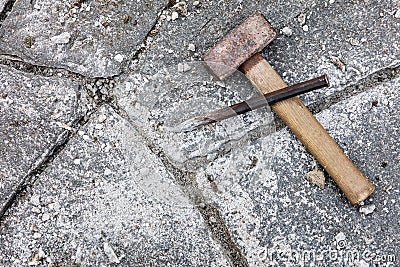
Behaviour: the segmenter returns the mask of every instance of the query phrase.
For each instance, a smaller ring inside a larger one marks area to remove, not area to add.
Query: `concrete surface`
[[[193,207],[180,209],[146,195],[137,184],[137,177],[150,176],[150,179],[167,180],[170,176],[163,166],[161,161],[148,149],[132,127],[109,107],[102,107],[80,131],[71,140],[50,167],[47,168],[25,196],[28,201],[22,201],[14,212],[4,220],[1,230],[1,264],[5,266],[27,264],[41,264],[68,265],[79,264],[93,266],[116,263],[127,266],[175,266],[217,266],[227,264],[218,245],[213,242],[199,214]],[[42,250],[46,256],[36,256]],[[174,193],[179,194],[179,189],[175,187]],[[107,249],[107,244],[112,248]]]
[[[24,61],[39,65],[45,65],[68,69],[74,72],[93,77],[105,77],[118,75],[126,60],[129,60],[154,22],[160,9],[165,5],[167,1],[145,1],[139,4],[127,2],[115,1],[104,2],[92,1],[87,2],[83,1],[45,1],[35,2],[27,0],[25,1],[16,1],[14,5],[13,10],[4,22],[0,36],[0,49],[6,53],[19,56]]]
[[[25,73],[0,64],[0,86],[1,94],[0,105],[1,143],[0,152],[2,160],[0,162],[0,185],[1,191],[0,208],[2,212],[15,192],[23,188],[29,181],[42,167],[42,163],[46,160],[69,139],[69,130],[78,126],[80,122],[92,108],[91,99],[81,87],[79,80],[61,78],[56,75],[51,78],[33,75],[32,73]]]
[[[400,261],[399,218],[399,124],[400,4],[395,1],[250,1],[189,1],[185,3],[150,1],[127,3],[120,1],[44,1],[10,0],[0,2],[0,133],[0,205],[0,266],[45,265],[50,266],[398,266]],[[275,115],[266,108],[188,133],[173,133],[170,128],[194,115],[248,98],[257,93],[239,73],[224,82],[211,81],[204,72],[194,72],[203,53],[233,27],[256,9],[260,10],[280,34],[262,53],[289,84],[327,73],[332,86],[300,97],[350,158],[376,184],[376,192],[360,207],[352,207],[322,168]],[[305,180],[306,174],[314,170],[325,183],[323,189]]]

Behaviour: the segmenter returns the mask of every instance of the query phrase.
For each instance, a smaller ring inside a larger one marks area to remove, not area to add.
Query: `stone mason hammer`
[[[275,31],[261,13],[257,11],[229,33],[204,55],[203,59],[216,77],[221,80],[229,76],[238,68],[242,71],[257,89],[264,94],[286,87],[286,84],[270,65],[259,53],[269,43],[276,37]],[[356,205],[365,200],[374,190],[374,186],[349,159],[297,96],[271,105],[272,110],[281,118],[306,148],[318,161],[334,180],[352,205]]]

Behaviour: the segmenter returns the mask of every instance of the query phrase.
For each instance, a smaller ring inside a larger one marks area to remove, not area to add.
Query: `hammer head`
[[[260,51],[276,37],[276,33],[269,23],[259,11],[257,11],[245,20],[238,26],[230,32],[213,47],[207,51],[203,58],[211,70],[218,79],[222,80],[234,73],[236,69],[248,59],[256,53]]]

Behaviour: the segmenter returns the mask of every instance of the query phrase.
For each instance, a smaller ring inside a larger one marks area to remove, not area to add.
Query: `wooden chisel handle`
[[[297,96],[271,105],[272,110],[276,112],[306,148],[318,161],[334,180],[352,205],[356,205],[365,200],[374,190],[374,186],[352,162],[344,153],[307,108]],[[264,58],[258,53],[241,65],[241,69],[259,91],[264,94],[273,91],[286,87],[287,85]]]

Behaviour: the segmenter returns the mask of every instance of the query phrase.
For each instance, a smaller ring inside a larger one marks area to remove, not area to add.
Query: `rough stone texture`
[[[95,77],[107,77],[119,74],[126,60],[130,60],[157,18],[157,13],[166,5],[166,1],[144,1],[138,2],[106,1],[36,1],[23,0],[15,2],[11,13],[4,22],[0,31],[0,52],[18,56],[29,63],[67,69],[86,76]]]
[[[9,266],[21,266],[31,262],[67,266],[75,265],[90,266],[110,265],[120,262],[120,266],[224,266],[228,265],[217,245],[213,243],[199,213],[192,206],[179,207],[171,203],[162,203],[145,193],[140,187],[139,179],[165,180],[172,179],[156,156],[145,145],[132,126],[106,106],[93,115],[89,123],[77,133],[50,167],[39,177],[34,185],[29,191],[12,209],[0,227],[0,242],[3,246],[0,250],[0,265]],[[175,194],[179,194],[179,188],[171,184]]]
[[[54,149],[56,145],[61,145],[71,129],[77,125],[79,120],[83,118],[91,107],[90,101],[84,91],[80,89],[79,81],[58,77],[55,72],[53,77],[46,78],[27,73],[20,72],[6,66],[0,65],[0,162],[0,210],[4,208],[5,203],[14,192],[19,184],[31,178],[32,173]]]
[[[15,54],[24,61],[44,66],[45,73],[55,70],[48,67],[64,68],[88,76],[114,76],[108,81],[85,81],[85,87],[96,102],[103,102],[103,109],[91,117],[89,125],[78,131],[53,162],[48,162],[32,187],[19,196],[13,206],[0,222],[0,265],[22,265],[28,261],[54,262],[69,265],[80,262],[84,265],[140,265],[227,266],[233,264],[256,266],[343,266],[399,265],[399,166],[399,22],[399,4],[394,1],[347,1],[343,0],[307,1],[205,1],[180,3],[173,7],[173,1],[124,4],[120,1],[80,1],[67,3],[17,0],[9,16],[3,12],[1,19],[7,17],[1,27],[0,53]],[[171,127],[194,115],[248,98],[256,92],[237,76],[220,83],[192,81],[187,61],[200,59],[204,52],[255,9],[259,9],[281,35],[262,52],[289,84],[327,73],[333,86],[301,97],[355,163],[377,185],[377,191],[361,208],[351,207],[330,178],[326,177],[325,188],[321,189],[306,180],[305,173],[320,167],[282,124],[273,135],[272,118],[266,109],[235,118],[191,133],[171,133]],[[21,151],[46,151],[45,143],[32,145],[27,139],[43,129],[53,129],[51,113],[43,113],[43,126],[36,126],[42,117],[25,129],[9,127],[16,138],[12,148]],[[24,70],[33,74],[21,74],[14,65],[7,62],[7,76],[23,82],[40,80],[63,85],[68,81],[74,89],[75,78],[45,78],[27,63]],[[11,172],[23,177],[29,163],[14,160],[14,150],[8,148],[3,164]],[[175,181],[184,186],[203,218],[198,214],[178,191]],[[24,105],[8,111],[0,120],[19,117]],[[20,104],[35,98],[28,91],[17,91]],[[114,108],[124,119],[109,110],[106,98]],[[171,70],[174,84],[168,84],[170,77],[162,75]],[[34,107],[54,108],[39,101]],[[67,123],[71,120],[68,115],[60,117]],[[56,146],[56,136],[48,142]],[[217,241],[226,253],[224,258],[219,247]],[[68,95],[61,89],[56,94]]]
[[[181,16],[175,21],[166,21],[160,26],[159,33],[154,39],[149,50],[146,54],[146,62],[139,67],[143,72],[153,72],[161,66],[168,66],[195,59],[200,59],[207,49],[212,46],[223,36],[255,10],[260,10],[270,22],[278,33],[285,27],[290,27],[294,33],[290,36],[279,34],[277,39],[265,48],[262,53],[288,83],[299,82],[324,73],[328,74],[332,85],[329,90],[323,89],[302,97],[308,104],[314,102],[324,102],[325,96],[332,96],[334,100],[344,98],[346,94],[341,93],[347,86],[355,84],[372,73],[391,67],[400,65],[400,46],[398,41],[400,37],[400,20],[393,15],[400,7],[392,1],[337,1],[271,1],[267,3],[263,1],[238,2],[234,1],[217,2],[213,1],[201,1],[201,5],[196,7],[189,3],[187,17]],[[346,67],[346,71],[342,71],[330,61],[330,56],[340,57]],[[309,28],[306,33],[298,18],[301,13],[305,16],[305,23]],[[194,44],[196,48],[196,53],[187,49],[189,44]],[[172,11],[166,10],[166,16]],[[354,90],[348,94],[356,94]]]
[[[275,131],[273,114],[266,107],[247,114],[226,120],[208,127],[202,127],[197,131],[176,133],[172,129],[177,128],[183,121],[213,110],[248,99],[252,96],[256,95],[249,81],[240,72],[236,72],[234,76],[228,82],[211,81],[211,75],[200,61],[187,64],[188,71],[179,71],[179,65],[167,68],[154,75],[138,73],[133,73],[116,86],[115,91],[118,105],[145,134],[150,137],[157,146],[161,147],[171,162],[178,167],[193,171],[206,162],[210,162],[241,142],[254,137],[253,132],[257,129],[265,134]]]
[[[400,142],[398,137],[400,121],[398,114],[400,94],[398,88],[400,83],[398,79],[384,84],[341,102],[320,113],[317,117],[353,161],[376,184],[376,192],[364,204],[368,208],[375,204],[375,209],[371,214],[363,215],[363,208],[351,207],[331,179],[327,179],[326,187],[321,189],[306,180],[305,174],[316,167],[320,168],[315,161],[286,129],[257,140],[259,147],[253,142],[247,145],[238,152],[232,151],[236,157],[228,156],[231,173],[217,174],[212,184],[203,173],[198,173],[198,180],[206,195],[210,196],[218,206],[235,240],[244,253],[251,266],[282,266],[291,263],[295,266],[306,266],[312,264],[316,266],[363,266],[369,264],[396,266],[399,260],[400,250],[399,230],[400,226],[398,218],[399,210],[398,200],[400,196],[398,176],[400,172],[399,158],[400,152]],[[275,145],[275,157],[268,156],[264,151],[272,141]],[[214,163],[204,172],[212,175],[222,168]],[[264,168],[271,165],[274,172]],[[226,160],[221,157],[220,161],[223,165]],[[237,156],[242,153],[250,157]],[[256,155],[257,161],[251,160]]]

